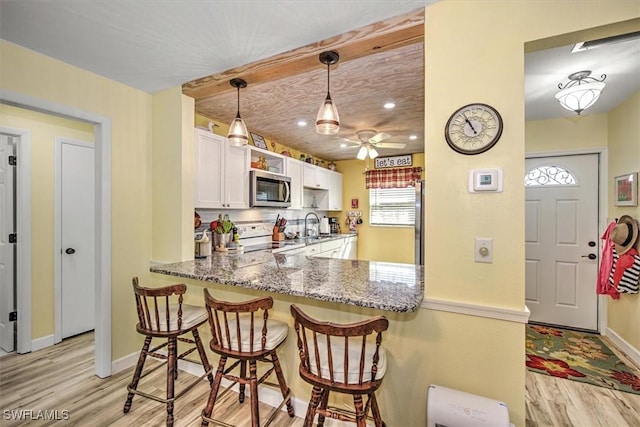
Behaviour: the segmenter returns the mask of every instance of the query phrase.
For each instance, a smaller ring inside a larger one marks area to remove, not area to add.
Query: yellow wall
[[[32,200],[32,215],[31,230],[33,242],[32,251],[32,290],[31,297],[32,323],[31,334],[34,339],[52,335],[54,331],[54,233],[55,229],[54,216],[55,178],[54,180],[55,137],[61,137],[88,142],[94,141],[93,126],[83,122],[71,120],[5,105],[0,105],[0,126],[31,130],[32,164],[31,162]]]
[[[347,231],[349,226],[345,224],[347,210],[351,210],[351,200],[356,197],[359,201],[359,207],[355,209],[363,212],[363,224],[357,226],[358,237],[358,259],[362,260],[381,261],[405,263],[414,263],[414,255],[415,251],[414,244],[414,227],[393,227],[373,226],[369,225],[369,192],[365,187],[365,178],[363,171],[369,161],[369,169],[373,169],[373,162],[368,160],[363,161],[355,159],[337,162],[337,170],[343,174],[343,211],[334,213],[340,217],[340,225],[343,232]],[[413,154],[413,167],[424,167],[424,153]]]
[[[526,144],[525,148],[526,152],[548,152],[586,148],[598,148],[607,146],[607,114],[598,114],[600,115],[578,116],[557,119],[532,121],[526,122],[525,133]]]
[[[640,171],[640,92],[637,92],[609,114],[609,178],[608,182],[609,190],[609,219],[627,215],[640,219],[640,207],[618,207],[614,205],[613,177]],[[640,295],[631,295],[623,294],[617,302],[609,299],[608,310],[608,326],[636,349],[640,352]],[[640,250],[640,241],[636,246]]]
[[[152,96],[143,92],[4,41],[0,39],[0,85],[4,89],[111,118],[112,228],[112,326],[113,335],[111,353],[114,360],[139,349],[139,334],[135,331],[136,315],[131,290],[131,276],[148,277],[149,261],[151,257],[151,185],[152,179],[151,156],[151,135]],[[41,240],[44,227],[38,223],[37,209],[33,208],[32,227],[36,227],[32,235],[32,257],[34,269],[43,257],[39,250],[54,249],[51,238]],[[34,339],[53,330],[48,321],[43,321],[35,311],[32,320],[33,330],[38,332]],[[37,279],[54,281],[49,272]],[[34,193],[32,203],[37,203],[39,195]],[[33,156],[40,155],[34,148]],[[33,186],[38,181],[34,175]]]

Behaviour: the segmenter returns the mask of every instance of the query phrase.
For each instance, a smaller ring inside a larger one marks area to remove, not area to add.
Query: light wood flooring
[[[131,413],[124,415],[122,409],[126,396],[126,386],[131,379],[133,368],[114,375],[107,379],[99,379],[93,373],[93,333],[88,333],[64,341],[58,345],[24,355],[11,354],[0,358],[0,426],[36,425],[95,426],[162,426],[165,421],[165,410],[162,404],[135,396]],[[528,372],[526,379],[527,427],[557,427],[561,426],[592,427],[640,427],[640,396],[576,382]],[[208,394],[208,383],[204,381],[175,404],[176,427],[201,425],[199,415]],[[68,410],[69,419],[61,422],[7,420],[4,411],[18,408],[36,410]],[[242,427],[251,425],[247,403],[240,408],[233,392],[224,397],[223,406],[227,422]],[[165,382],[165,369],[159,369],[146,379],[150,392],[162,392]],[[271,425],[279,427],[302,427],[302,418],[291,419],[283,411]],[[182,371],[177,381],[180,386],[187,383],[191,376]],[[392,420],[386,420],[389,427],[406,427],[394,425]],[[270,408],[261,406],[261,413],[266,414]]]

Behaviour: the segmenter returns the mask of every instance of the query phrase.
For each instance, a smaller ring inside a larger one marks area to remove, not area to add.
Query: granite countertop
[[[151,272],[192,279],[321,300],[396,312],[411,312],[417,310],[422,302],[424,291],[424,275],[423,266],[408,264],[338,259],[333,258],[311,257],[301,254],[273,253],[266,251],[249,253],[215,253],[208,258],[167,264],[155,265],[150,268]]]

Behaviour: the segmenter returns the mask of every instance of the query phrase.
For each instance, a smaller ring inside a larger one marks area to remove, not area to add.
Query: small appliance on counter
[[[195,258],[201,258],[213,255],[212,254],[212,245],[207,230],[195,234]]]
[[[341,233],[340,232],[339,217],[329,217],[328,220],[330,229],[330,233],[335,234]]]
[[[321,234],[330,234],[329,217],[328,219],[325,215],[324,217],[320,219],[319,232]]]

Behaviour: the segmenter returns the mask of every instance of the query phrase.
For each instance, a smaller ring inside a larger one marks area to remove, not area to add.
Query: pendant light
[[[240,146],[247,145],[248,141],[248,132],[244,121],[240,115],[240,89],[248,86],[245,80],[239,78],[235,78],[230,81],[230,85],[237,89],[237,113],[229,128],[229,131],[227,136],[229,140],[233,145]]]
[[[325,51],[320,54],[319,57],[320,62],[327,65],[327,95],[317,114],[316,121],[316,132],[322,134],[329,135],[338,133],[339,129],[339,119],[338,112],[331,98],[329,89],[330,87],[330,65],[337,63],[339,59],[338,53],[334,51]]]
[[[564,108],[580,115],[581,112],[593,105],[598,99],[605,86],[604,80],[606,79],[606,74],[602,75],[600,80],[590,76],[591,71],[586,70],[573,73],[568,76],[569,80],[564,86],[561,82],[557,87],[561,90],[554,96]]]

